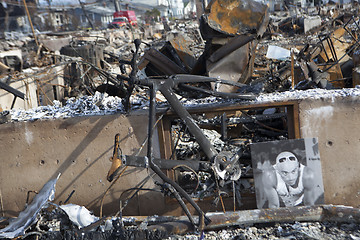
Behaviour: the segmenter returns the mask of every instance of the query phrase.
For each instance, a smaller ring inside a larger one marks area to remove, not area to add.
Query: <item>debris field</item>
[[[147,136],[137,154],[125,155],[120,147],[120,134],[114,133],[110,138],[115,137],[110,169],[105,177],[111,184],[103,194],[99,217],[85,207],[71,201],[71,193],[64,203],[55,202],[56,184],[62,173],[37,189],[31,201],[28,193],[26,205],[16,218],[5,215],[1,191],[0,238],[13,239],[360,239],[360,206],[346,206],[324,203],[320,205],[256,209],[254,200],[249,206],[248,196],[255,200],[254,174],[250,146],[254,143],[292,139],[298,137],[290,125],[295,121],[289,118],[291,112],[279,104],[304,100],[319,100],[330,102],[360,98],[360,53],[358,36],[360,32],[359,6],[355,2],[343,5],[331,2],[314,7],[303,8],[295,5],[287,5],[283,10],[271,11],[266,4],[251,0],[238,0],[234,1],[212,0],[197,19],[174,19],[152,25],[125,26],[118,28],[24,34],[19,32],[5,33],[0,43],[0,125],[7,124],[121,114],[130,115],[135,112],[144,112],[148,115]],[[175,201],[182,210],[182,216],[127,216],[123,213],[140,191],[161,193],[166,198]],[[129,186],[126,198],[121,199],[111,215],[102,214],[103,201],[113,185],[120,183],[122,175],[128,167],[148,169],[148,177],[140,187]],[[165,156],[156,156],[153,137],[162,120],[169,122],[169,138],[173,141],[165,144],[170,153]],[[205,210],[198,203],[206,200],[216,209],[216,213]],[[144,186],[147,181],[153,181],[156,188],[148,189]],[[230,107],[247,105],[251,107],[234,109]],[[147,146],[146,156],[139,154]]]

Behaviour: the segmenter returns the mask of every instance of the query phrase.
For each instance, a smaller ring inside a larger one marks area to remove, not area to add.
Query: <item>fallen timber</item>
[[[211,223],[205,226],[203,230],[214,230],[233,226],[246,225],[260,223],[270,223],[301,222],[325,221],[343,223],[360,223],[360,209],[356,208],[338,205],[321,205],[317,206],[304,206],[269,209],[261,209],[237,211],[234,212],[230,211],[223,213],[207,213],[207,215],[211,221]],[[175,218],[171,217],[168,218],[164,217],[154,218],[154,221],[163,221],[165,222],[149,226],[148,229],[156,229],[170,232],[174,234],[183,234],[187,232],[192,231],[191,224],[184,216]]]
[[[260,209],[236,211],[218,212],[209,212],[206,214],[212,222],[204,227],[204,231],[216,230],[231,227],[241,226],[245,225],[279,223],[308,222],[326,222],[349,223],[360,223],[360,209],[352,207],[340,205],[330,205],[304,206],[287,207],[268,209]],[[135,225],[133,226],[139,225],[144,222],[148,225],[147,229],[153,231],[155,230],[167,232],[170,234],[183,234],[194,231],[193,225],[186,216],[181,216],[177,217],[171,216],[128,216],[123,218],[125,226]],[[88,230],[100,225],[107,219],[103,218],[85,229]]]

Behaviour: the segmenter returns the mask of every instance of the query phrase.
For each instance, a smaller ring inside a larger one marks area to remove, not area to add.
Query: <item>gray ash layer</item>
[[[257,239],[288,239],[286,240],[295,239],[323,239],[332,240],[345,239],[360,240],[360,225],[353,223],[345,223],[315,222],[296,222],[294,223],[272,224],[258,224],[251,226],[247,226],[236,228],[223,229],[218,231],[213,231],[205,232],[203,239],[212,240],[219,240],[228,239],[234,240]],[[174,235],[166,239],[168,240],[199,240],[202,233],[190,233],[185,235]]]

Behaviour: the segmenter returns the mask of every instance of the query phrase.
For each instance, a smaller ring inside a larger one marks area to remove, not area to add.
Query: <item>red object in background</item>
[[[137,26],[137,21],[136,16],[134,11],[127,10],[125,11],[118,11],[113,14],[114,19],[112,22],[112,24],[115,24],[119,26],[124,26],[128,23],[132,25],[133,26]]]

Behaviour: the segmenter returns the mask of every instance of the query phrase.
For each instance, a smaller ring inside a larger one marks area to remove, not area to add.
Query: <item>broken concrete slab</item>
[[[304,32],[305,34],[309,32],[310,30],[315,28],[319,26],[321,26],[322,23],[321,18],[320,16],[313,16],[311,17],[306,17],[304,20]]]

